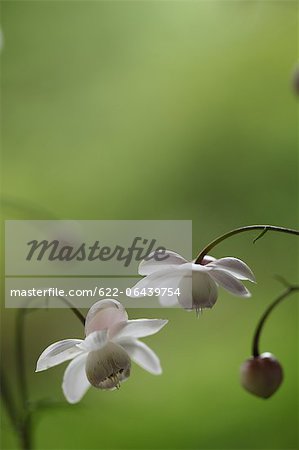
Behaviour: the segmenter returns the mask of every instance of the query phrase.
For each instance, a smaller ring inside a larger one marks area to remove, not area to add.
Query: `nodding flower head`
[[[121,382],[125,381],[130,375],[131,365],[131,359],[150,373],[157,375],[162,373],[159,358],[148,346],[139,340],[139,338],[148,336],[156,333],[167,324],[167,320],[153,319],[144,319],[130,320],[123,306],[117,300],[107,299],[95,303],[88,312],[85,323],[85,339],[68,339],[54,343],[45,349],[37,361],[36,372],[45,370],[68,360],[72,360],[65,371],[62,386],[65,397],[71,403],[78,403],[91,385],[97,388],[108,390],[118,389]]]
[[[255,283],[255,278],[250,268],[242,260],[232,257],[228,257],[217,259],[210,256],[205,256],[199,265],[194,262],[189,262],[177,253],[170,251],[166,251],[167,258],[160,260],[156,260],[152,257],[141,262],[139,266],[139,274],[146,276],[136,284],[132,289],[132,297],[141,297],[146,296],[149,289],[162,291],[166,288],[171,288],[173,292],[177,292],[177,295],[160,295],[159,299],[162,306],[172,306],[179,305],[188,310],[194,310],[199,311],[205,308],[212,308],[217,301],[218,293],[218,285],[234,295],[242,297],[250,297],[251,295],[247,288],[243,285],[242,280],[248,280]]]
[[[283,380],[283,370],[281,365],[271,353],[264,353],[258,356],[250,358],[243,363],[241,367],[241,383],[244,388],[252,394],[265,399],[271,397],[276,392]]]

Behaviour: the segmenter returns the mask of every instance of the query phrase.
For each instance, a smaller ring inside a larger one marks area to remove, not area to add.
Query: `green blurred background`
[[[298,2],[288,1],[3,1],[1,14],[5,43],[2,55],[2,93],[3,193],[5,201],[1,219],[43,219],[55,217],[62,219],[193,219],[193,254],[219,234],[241,225],[263,223],[297,227],[298,188],[296,100],[290,82],[297,58]],[[282,289],[273,274],[281,274],[291,282],[298,281],[296,237],[270,233],[252,246],[253,233],[234,237],[215,249],[214,256],[235,256],[245,260],[253,268],[258,281],[250,300],[233,297],[222,290],[216,306],[199,317],[181,310],[129,310],[130,317],[166,317],[171,322],[159,335],[147,338],[146,342],[161,356],[164,372],[162,377],[154,377],[135,366],[130,380],[117,392],[89,391],[80,404],[41,412],[36,419],[36,449],[298,449],[298,297],[290,298],[274,312],[262,338],[262,351],[272,351],[284,366],[285,380],[278,392],[268,401],[249,396],[239,385],[239,366],[250,354],[250,343],[255,324],[266,306]],[[34,374],[36,359],[46,346],[59,339],[83,336],[79,321],[67,310],[51,310],[29,314],[26,338],[28,374],[32,399],[51,398],[64,401],[60,387],[64,366],[39,374]],[[14,311],[2,308],[2,362],[16,391],[14,359]],[[18,444],[7,417],[2,413],[1,448],[14,450]]]

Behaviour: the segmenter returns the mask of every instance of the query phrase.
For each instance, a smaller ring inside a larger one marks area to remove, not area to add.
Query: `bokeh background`
[[[2,163],[3,219],[193,219],[193,254],[219,234],[241,225],[263,223],[294,227],[297,223],[298,187],[296,98],[292,90],[291,79],[297,60],[298,2],[289,1],[3,1],[1,11],[4,45],[2,53]],[[117,392],[90,391],[78,406],[69,405],[40,412],[36,418],[35,449],[298,449],[298,296],[291,297],[275,311],[267,324],[262,340],[262,351],[272,351],[284,366],[285,380],[278,392],[267,401],[252,397],[239,386],[239,366],[250,354],[251,337],[260,314],[283,288],[273,277],[278,273],[292,282],[298,282],[297,237],[269,233],[253,246],[254,234],[247,233],[228,240],[215,249],[214,256],[235,256],[245,260],[254,270],[259,284],[251,287],[253,297],[246,300],[233,297],[222,290],[216,306],[199,317],[181,310],[129,310],[130,317],[166,317],[171,323],[159,334],[145,340],[161,356],[164,372],[162,377],[154,377],[135,366],[130,380]],[[26,331],[26,367],[32,400],[48,398],[64,401],[60,387],[64,366],[39,374],[34,373],[36,359],[46,346],[59,339],[82,336],[82,328],[78,320],[67,310],[45,310],[29,314]],[[1,359],[17,396],[14,337],[16,311],[2,307]],[[15,449],[19,445],[6,414],[1,412],[1,444],[3,449]]]

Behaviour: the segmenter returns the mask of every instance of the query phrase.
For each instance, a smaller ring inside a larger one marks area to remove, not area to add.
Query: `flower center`
[[[86,363],[86,374],[88,379],[92,386],[102,389],[115,389],[120,387],[120,383],[128,378],[130,374],[131,361],[127,353],[118,345],[110,342],[103,348],[89,353]]]

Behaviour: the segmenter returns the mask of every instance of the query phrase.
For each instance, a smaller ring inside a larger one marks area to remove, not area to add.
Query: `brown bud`
[[[244,388],[251,393],[259,397],[268,398],[274,394],[279,387],[283,379],[283,371],[281,365],[271,353],[264,353],[258,356],[250,358],[243,363],[241,367],[241,383]]]

